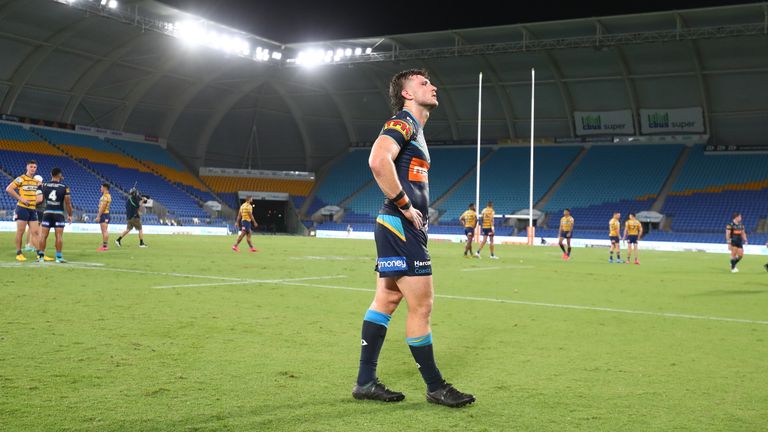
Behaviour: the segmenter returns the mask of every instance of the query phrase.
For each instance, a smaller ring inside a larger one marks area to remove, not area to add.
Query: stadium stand
[[[123,190],[128,190],[135,185],[145,194],[152,196],[155,200],[161,204],[174,216],[190,218],[207,219],[209,215],[200,205],[187,194],[134,158],[125,154],[113,145],[96,137],[68,132],[45,129],[33,128],[32,131],[74,159],[78,160],[93,169],[100,175],[116,185]]]
[[[103,181],[98,177],[54,147],[43,141],[36,135],[19,126],[4,124],[0,124],[0,168],[12,176],[21,175],[28,160],[35,159],[38,163],[38,173],[47,179],[50,175],[50,170],[55,167],[62,168],[65,176],[65,181],[72,189],[72,200],[74,208],[79,211],[97,213],[100,186]],[[124,212],[124,202],[119,191],[113,191],[113,203],[112,207],[116,213]],[[4,200],[2,205],[6,208],[15,208],[15,202]]]
[[[609,145],[607,146],[593,146],[544,207],[545,211],[553,216],[548,223],[549,228],[556,228],[563,208],[570,208],[578,229],[603,229],[614,210],[622,211],[624,218],[628,212],[636,212],[649,209],[656,195],[662,187],[683,148],[681,145]]]
[[[321,181],[315,194],[315,199],[327,204],[338,204],[358,190],[367,183],[373,180],[371,172],[367,162],[369,154],[369,150],[362,149],[360,150],[352,150],[330,168],[322,181]]]
[[[501,148],[488,159],[481,167],[481,190],[480,211],[488,200],[492,200],[497,213],[512,213],[528,207],[529,161],[529,149],[525,147]],[[551,187],[580,151],[581,147],[545,147],[536,150],[534,193],[534,202],[538,201]],[[453,224],[467,207],[468,203],[475,201],[475,177],[470,175],[442,206],[446,210],[440,220],[441,224]]]
[[[752,154],[748,155],[730,154],[705,154],[705,146],[695,146],[675,183],[665,203],[662,212],[672,219],[671,230],[679,232],[694,232],[723,231],[734,211],[740,211],[743,215],[744,223],[748,231],[754,231],[760,219],[768,218],[768,154]]]

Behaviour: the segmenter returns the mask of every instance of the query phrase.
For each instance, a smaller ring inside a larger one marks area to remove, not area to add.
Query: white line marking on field
[[[474,301],[544,307],[553,308],[596,311],[604,312],[686,319],[768,325],[768,320],[754,320],[735,318],[696,315],[668,312],[655,312],[591,306],[560,304],[479,297],[458,296],[443,294],[436,294],[435,297],[457,300]],[[256,280],[218,276],[159,272],[78,265],[66,265],[62,266],[53,266],[49,268],[73,268],[145,274],[168,276],[196,278],[226,280],[234,283],[225,283],[182,285],[177,287],[202,286],[213,286],[231,284],[262,283],[273,283],[283,285],[300,286],[362,292],[375,292],[373,288],[362,288],[295,282],[301,280],[312,280],[342,278],[347,277],[342,275],[313,277],[290,279]],[[21,263],[0,263],[0,267],[12,267],[24,265]]]
[[[768,321],[764,320],[754,320],[735,318],[694,315],[690,314],[657,312],[643,311],[624,309],[590,306],[573,305],[500,299],[480,297],[457,296],[444,294],[435,294],[435,298],[442,298],[455,300],[474,301],[531,306],[565,309],[584,310],[639,315],[654,316],[670,318],[688,319],[753,324],[768,325]],[[371,288],[348,287],[305,283],[285,282],[279,284],[286,285],[303,286],[330,289],[353,291],[361,291],[374,292],[375,290]]]
[[[510,266],[502,266],[486,267],[482,267],[462,269],[461,271],[465,272],[478,271],[494,270],[503,269],[532,269],[536,266],[518,265],[512,265]]]
[[[347,277],[343,275],[338,275],[334,276],[326,276],[308,277],[284,279],[267,279],[263,280],[251,279],[244,279],[234,282],[219,282],[215,283],[193,284],[174,285],[156,286],[151,288],[156,289],[183,288],[190,287],[223,286],[226,285],[250,284],[271,283],[289,283],[293,281],[314,280],[334,279],[345,278]]]

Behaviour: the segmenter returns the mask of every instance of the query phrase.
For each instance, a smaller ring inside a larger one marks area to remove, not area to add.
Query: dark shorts
[[[620,242],[620,238],[617,236],[609,236],[609,238],[612,244],[618,244]]]
[[[570,239],[572,235],[572,231],[562,231],[562,229],[559,233],[559,236],[566,239]]]
[[[66,225],[65,215],[49,213],[43,215],[43,217],[41,225],[45,228],[64,228]]]
[[[427,233],[423,230],[418,230],[407,219],[392,215],[383,214],[377,217],[374,236],[377,250],[377,263],[375,269],[379,273],[379,277],[422,276],[432,275],[431,260],[427,247]]]
[[[13,220],[16,221],[35,222],[39,222],[38,216],[36,210],[17,206],[14,212]]]
[[[250,221],[241,221],[241,231],[245,232],[246,233],[251,233],[252,229],[252,225]]]
[[[102,214],[99,219],[98,223],[104,223],[109,224],[110,220],[110,215],[108,214]]]
[[[627,238],[629,244],[637,244],[638,242],[638,235],[628,235]]]
[[[741,238],[731,238],[731,246],[734,247],[739,248],[743,248],[743,239]]]
[[[465,227],[464,232],[465,235],[469,236],[474,234],[474,228]]]
[[[485,236],[494,236],[494,232],[492,228],[482,228],[482,234]]]
[[[126,228],[127,230],[131,230],[133,228],[140,230],[142,229],[142,225],[140,217],[133,217],[135,218],[128,219]]]
[[[44,211],[42,210],[36,210],[37,216],[37,220],[42,223],[44,215]]]

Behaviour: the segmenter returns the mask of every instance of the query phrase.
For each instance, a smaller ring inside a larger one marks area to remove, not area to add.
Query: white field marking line
[[[282,279],[265,279],[261,280],[257,279],[244,279],[234,282],[221,282],[215,283],[193,284],[156,286],[150,288],[157,289],[182,288],[191,287],[221,286],[228,285],[249,284],[272,283],[288,283],[293,281],[314,280],[334,279],[345,278],[347,277],[343,275],[337,275],[333,276],[323,276]]]
[[[133,273],[166,276],[196,278],[220,280],[238,281],[242,281],[245,279],[229,277],[221,276],[204,275],[160,272],[146,271],[140,270],[124,269],[108,267],[102,267],[75,265],[67,265],[66,268],[74,268],[92,270],[97,270],[113,272],[118,272]]]
[[[512,265],[510,266],[502,266],[486,267],[482,267],[462,269],[463,272],[478,271],[494,270],[503,269],[532,269],[536,266],[516,265]]]
[[[458,296],[441,294],[435,294],[435,298],[443,298],[456,300],[475,301],[543,307],[565,309],[582,310],[652,316],[671,318],[688,319],[712,321],[768,325],[768,321],[764,320],[754,320],[723,317],[692,315],[693,314],[671,313],[643,311],[624,309],[562,304],[557,304],[540,302],[520,301],[479,297]],[[284,282],[278,284],[341,290],[375,292],[375,289],[314,284],[308,283]]]

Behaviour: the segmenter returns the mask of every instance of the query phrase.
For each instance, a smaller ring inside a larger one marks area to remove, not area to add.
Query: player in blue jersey
[[[430,320],[434,295],[433,289],[431,260],[427,247],[427,228],[424,218],[429,208],[428,172],[430,165],[430,157],[422,129],[432,110],[438,106],[437,91],[424,70],[406,70],[395,75],[390,84],[390,97],[395,115],[387,121],[373,145],[369,159],[369,164],[376,182],[386,198],[376,220],[375,237],[378,258],[376,268],[379,275],[374,299],[363,320],[360,365],[357,382],[352,391],[353,398],[392,402],[404,400],[404,394],[389,389],[380,382],[376,374],[378,358],[391,317],[403,299],[407,301],[406,341],[427,386],[426,401],[451,407],[460,407],[474,402],[474,396],[459,391],[443,379],[434,359]]]
[[[50,232],[50,228],[54,228],[55,232],[55,242],[56,256],[55,261],[59,263],[65,263],[62,253],[63,243],[63,232],[67,220],[71,225],[73,212],[71,201],[70,190],[65,184],[61,183],[63,179],[63,174],[61,168],[53,168],[51,172],[51,181],[41,184],[37,192],[36,200],[37,204],[45,203],[45,208],[42,223],[42,230],[38,255],[38,261],[53,261],[53,259],[45,256],[44,254],[48,237]]]

